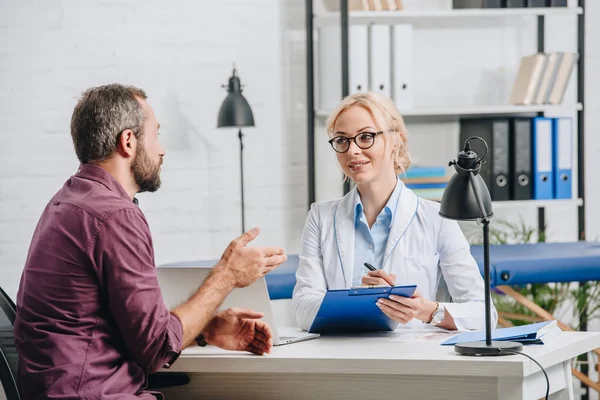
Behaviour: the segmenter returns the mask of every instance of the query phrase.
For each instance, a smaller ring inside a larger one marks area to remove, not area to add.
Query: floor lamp
[[[449,181],[442,197],[439,214],[444,218],[465,221],[471,221],[476,220],[481,222],[483,227],[485,301],[485,342],[470,342],[455,345],[455,351],[461,355],[486,356],[510,355],[522,350],[522,345],[519,343],[503,341],[492,341],[491,316],[490,269],[489,253],[490,249],[489,238],[489,224],[493,214],[491,197],[488,189],[483,179],[479,173],[488,151],[487,143],[481,138],[477,137],[470,137],[465,141],[464,150],[459,153],[457,160],[450,161],[449,166],[454,166],[456,173]],[[482,157],[478,158],[477,154],[471,150],[470,140],[480,140],[485,145],[485,151]]]
[[[244,205],[243,150],[243,139],[242,127],[251,127],[255,126],[252,111],[246,99],[242,94],[242,86],[234,68],[228,84],[227,89],[228,94],[221,106],[218,118],[218,127],[237,127],[240,144],[240,165],[241,201],[241,219],[242,233],[245,233]]]

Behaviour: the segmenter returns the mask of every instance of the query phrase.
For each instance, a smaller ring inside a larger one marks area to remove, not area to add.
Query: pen
[[[366,263],[365,261],[364,266],[371,271],[376,271],[377,269],[369,263]]]

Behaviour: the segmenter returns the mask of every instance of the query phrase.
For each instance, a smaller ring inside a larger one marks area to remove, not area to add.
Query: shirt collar
[[[131,201],[130,197],[121,184],[107,171],[101,167],[87,163],[85,164],[81,164],[75,176],[84,179],[88,179],[100,183],[112,192],[127,200]],[[138,204],[137,200],[135,197],[132,201],[136,204]]]
[[[397,208],[398,203],[402,185],[398,177],[397,182],[393,191],[391,195],[379,216],[384,215],[388,218],[389,226],[391,226],[393,220],[394,214]],[[363,207],[359,192],[356,189],[355,200],[355,216],[354,220],[355,224],[360,220],[363,215]]]

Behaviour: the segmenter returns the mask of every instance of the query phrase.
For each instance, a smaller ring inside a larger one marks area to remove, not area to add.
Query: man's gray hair
[[[147,95],[143,90],[135,87],[118,84],[112,84],[90,88],[85,91],[75,107],[72,117],[70,127],[75,151],[79,160],[83,164],[102,161],[113,155],[117,148],[117,144],[121,133],[127,129],[131,129],[138,140],[143,134],[143,126],[145,118],[145,114],[138,99],[146,99]]]

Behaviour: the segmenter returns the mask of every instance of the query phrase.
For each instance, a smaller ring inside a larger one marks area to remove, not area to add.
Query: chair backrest
[[[14,340],[14,324],[16,316],[16,307],[14,303],[0,287],[0,378],[7,400],[20,400],[16,381],[17,380],[18,354],[15,347]]]

